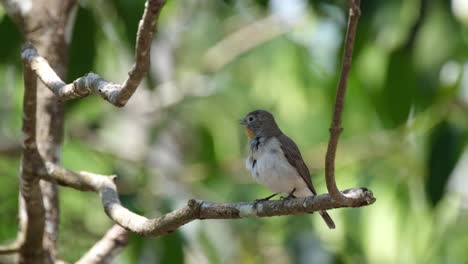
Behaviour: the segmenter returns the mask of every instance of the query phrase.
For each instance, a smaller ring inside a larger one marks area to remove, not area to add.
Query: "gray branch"
[[[66,84],[56,73],[50,66],[46,59],[40,56],[35,48],[32,44],[27,44],[23,49],[22,54],[23,60],[30,64],[31,67],[44,84],[57,96],[61,99],[66,100],[85,97],[93,93],[97,93],[103,98],[112,104],[119,107],[124,106],[136,90],[149,68],[150,62],[150,56],[151,42],[156,29],[157,19],[162,8],[165,3],[165,0],[148,0],[145,5],[145,10],[138,29],[136,46],[135,63],[129,73],[129,76],[122,85],[109,82],[93,72],[77,79],[70,84]]]
[[[25,89],[23,101],[23,141],[20,180],[20,198],[25,210],[25,214],[20,217],[20,232],[19,232],[21,244],[19,262],[22,263],[42,263],[44,258],[43,242],[45,211],[43,203],[41,189],[39,183],[40,178],[37,174],[37,170],[40,165],[39,161],[41,161],[38,151],[36,141],[36,108],[37,104],[36,83],[36,77],[34,73],[26,62],[24,65],[24,85]]]
[[[56,187],[47,182],[40,182],[37,173],[37,169],[42,163],[40,152],[49,160],[59,161],[63,127],[63,110],[62,105],[50,91],[42,85],[37,85],[37,77],[29,64],[23,61],[25,83],[23,125],[24,140],[21,148],[22,154],[20,185],[19,223],[18,241],[20,248],[18,259],[18,263],[52,263],[55,257],[56,249],[56,240],[58,232],[58,201]],[[3,0],[4,7],[8,14],[16,23],[24,38],[33,43],[49,61],[52,66],[61,76],[65,76],[67,61],[67,45],[64,38],[65,26],[69,20],[70,11],[75,4],[75,0],[39,0],[33,1]]]
[[[114,258],[123,248],[128,242],[128,231],[118,225],[114,225],[113,227],[109,229],[102,239],[97,242],[85,255],[76,262],[76,264],[94,264],[111,263]]]
[[[192,199],[188,201],[187,206],[171,212],[154,219],[150,219],[132,212],[121,205],[115,183],[116,176],[107,176],[84,172],[73,172],[50,162],[46,162],[46,173],[40,174],[43,179],[56,182],[61,185],[84,191],[93,191],[99,194],[106,214],[115,222],[128,230],[141,235],[154,237],[169,234],[185,224],[197,219],[235,219],[253,217],[265,217],[302,214],[342,207],[359,207],[369,205],[375,202],[372,192],[363,187],[344,191],[343,195],[354,201],[351,205],[346,205],[335,200],[328,194],[324,194],[312,197],[283,200],[255,202],[223,203],[215,203]]]

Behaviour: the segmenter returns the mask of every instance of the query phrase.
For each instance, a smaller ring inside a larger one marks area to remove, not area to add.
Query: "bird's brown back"
[[[277,137],[281,144],[281,148],[286,158],[291,165],[296,168],[299,174],[313,194],[315,195],[317,194],[312,184],[311,177],[309,170],[303,159],[301,154],[297,146],[292,139],[285,135],[286,134],[281,133],[281,135]]]

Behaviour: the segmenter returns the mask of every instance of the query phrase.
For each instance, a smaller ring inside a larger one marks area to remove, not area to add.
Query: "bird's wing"
[[[282,150],[286,158],[291,165],[296,168],[299,174],[313,194],[316,195],[316,192],[312,184],[311,177],[309,170],[303,159],[299,150],[297,146],[292,139],[287,136],[283,134],[278,137],[278,139],[280,142]]]

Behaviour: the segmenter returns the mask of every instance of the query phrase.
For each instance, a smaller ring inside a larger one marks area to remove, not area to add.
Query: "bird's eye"
[[[255,119],[253,117],[249,117],[248,120],[250,122],[251,122]]]

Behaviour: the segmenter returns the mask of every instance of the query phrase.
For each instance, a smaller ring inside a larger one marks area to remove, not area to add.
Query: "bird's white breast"
[[[246,161],[246,167],[251,173],[254,179],[259,183],[267,187],[273,192],[286,193],[290,193],[295,187],[296,189],[294,195],[298,197],[304,197],[312,195],[311,191],[307,187],[304,181],[293,166],[287,160],[281,148],[280,143],[276,138],[271,138],[259,144],[257,149],[253,149],[251,154]]]

